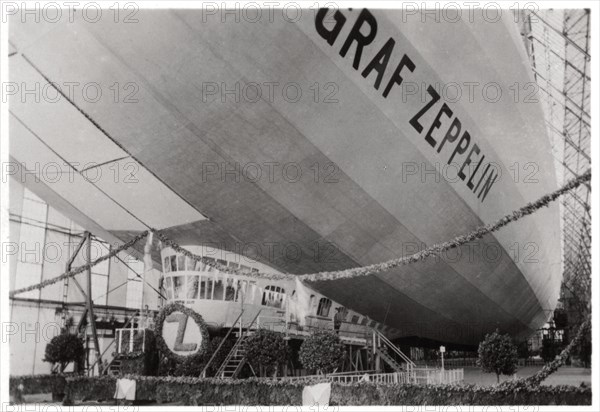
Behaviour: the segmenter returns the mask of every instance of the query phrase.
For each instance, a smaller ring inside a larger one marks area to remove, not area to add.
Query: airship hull
[[[480,17],[472,21],[421,22],[421,17],[390,10],[340,10],[338,15],[318,16],[314,10],[305,10],[297,20],[277,13],[258,21],[223,19],[195,10],[141,10],[136,24],[122,24],[106,19],[94,24],[79,22],[58,25],[42,33],[26,34],[22,26],[12,25],[12,36],[27,60],[13,63],[31,66],[45,79],[61,85],[74,81],[84,84],[117,85],[120,95],[96,100],[75,92],[68,100],[102,135],[204,217],[159,227],[182,244],[215,244],[220,248],[248,255],[282,272],[297,274],[339,270],[381,262],[419,251],[427,245],[447,241],[497,219],[556,188],[554,166],[541,110],[530,93],[531,78],[527,58],[510,15],[493,22]],[[351,309],[398,330],[401,336],[417,336],[447,342],[476,344],[484,334],[497,328],[523,339],[544,323],[556,304],[561,277],[559,206],[553,205],[482,239],[418,263],[357,279],[314,282],[309,286]],[[135,222],[99,224],[122,239],[148,226],[158,227],[151,213]],[[35,129],[34,112],[16,104],[14,113]],[[44,140],[44,129],[35,132]]]

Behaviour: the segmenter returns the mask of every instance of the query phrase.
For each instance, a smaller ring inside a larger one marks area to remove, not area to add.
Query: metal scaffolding
[[[582,174],[591,167],[591,138],[590,134],[591,122],[590,106],[591,102],[590,53],[590,9],[554,10],[550,9],[531,12],[524,12],[520,15],[521,31],[531,62],[532,69],[538,88],[538,98],[542,105],[555,159],[557,178],[559,185],[576,175]],[[564,284],[567,288],[575,282],[583,282],[586,287],[576,289],[591,291],[591,256],[590,245],[591,237],[590,184],[587,183],[565,195],[561,202],[562,227],[563,235],[562,241]],[[590,302],[590,296],[581,296],[586,302]]]

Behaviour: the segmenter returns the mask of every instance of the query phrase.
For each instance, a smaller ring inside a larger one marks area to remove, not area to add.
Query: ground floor
[[[558,369],[558,371],[548,377],[542,384],[551,386],[558,385],[566,385],[579,386],[582,382],[589,386],[591,385],[591,368],[581,368],[564,366]],[[482,372],[480,368],[474,367],[464,367],[464,384],[475,384],[481,386],[488,386],[496,384],[496,375]],[[527,366],[519,368],[516,374],[517,378],[528,377],[540,370],[543,366]],[[501,382],[512,379],[514,377],[505,376],[501,376]]]

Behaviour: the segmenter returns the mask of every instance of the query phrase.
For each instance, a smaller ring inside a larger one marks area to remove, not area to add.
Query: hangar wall
[[[82,238],[84,229],[49,205],[15,178],[9,180],[10,197],[9,202],[9,241],[5,254],[8,259],[11,290],[28,286],[61,275],[65,271],[67,262]],[[11,375],[49,373],[51,365],[43,361],[46,344],[61,331],[63,318],[73,318],[76,324],[83,311],[85,298],[71,281],[65,299],[63,295],[64,281],[41,289],[19,294],[10,300],[10,320],[9,332]],[[142,284],[140,276],[143,271],[143,263],[124,252],[116,257],[95,266],[92,271],[92,288],[97,320],[121,319],[126,314],[140,309]],[[109,252],[111,245],[94,236],[91,249],[91,258],[95,259]],[[157,294],[146,294],[145,301],[149,309],[158,309],[159,301]],[[82,249],[73,262],[74,267],[85,264],[85,253]],[[74,277],[85,291],[87,286],[86,272]],[[110,333],[100,337],[100,347],[107,345],[112,338]],[[151,278],[157,280],[161,272],[154,269]]]

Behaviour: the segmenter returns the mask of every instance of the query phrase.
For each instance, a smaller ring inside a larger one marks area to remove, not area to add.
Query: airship
[[[528,57],[512,13],[507,10],[472,10],[450,16],[440,11],[365,9],[236,9],[227,11],[212,9],[148,9],[86,17],[38,23],[10,20],[9,86],[11,174],[18,175],[27,187],[92,232],[111,242],[123,243],[149,228],[157,229],[183,247],[235,268],[298,275],[361,267],[416,253],[432,244],[449,241],[496,220],[557,188],[556,171]],[[496,328],[523,341],[546,322],[557,302],[562,274],[559,206],[553,204],[492,234],[415,263],[352,279],[317,279],[306,284],[313,295],[309,310],[317,322],[332,322],[334,307],[342,308],[349,333],[356,324],[376,327],[394,339],[411,337],[471,347]],[[155,265],[163,272],[165,297],[170,301],[182,301],[219,326],[233,323],[240,303],[239,291],[253,279],[226,273],[216,280],[176,251],[167,247],[154,254]],[[295,289],[294,281],[258,281],[261,291],[245,303],[280,311]]]

